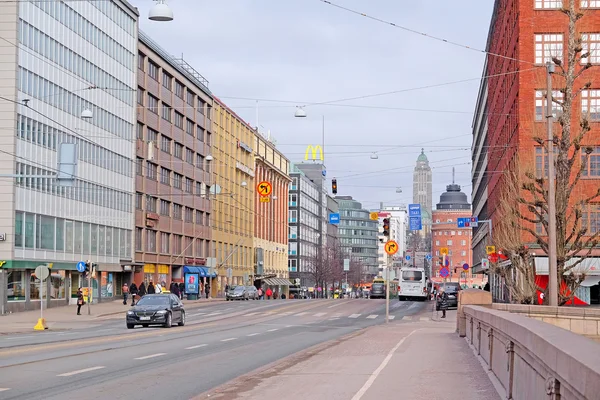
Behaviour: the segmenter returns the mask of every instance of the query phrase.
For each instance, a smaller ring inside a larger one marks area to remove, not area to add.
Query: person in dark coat
[[[448,308],[448,295],[445,291],[445,289],[442,285],[439,290],[438,301],[439,308],[442,312],[442,317],[440,318],[446,318],[446,312]]]
[[[210,291],[210,284],[207,282],[205,286],[205,289],[206,299],[210,298],[209,297]]]
[[[150,294],[154,294],[156,293],[154,285],[152,281],[148,284],[147,293]]]
[[[178,286],[179,286],[180,298],[182,300],[183,300],[185,292],[185,284],[182,282],[180,282]]]
[[[85,304],[84,297],[81,288],[79,288],[77,292],[77,315],[81,315],[80,311],[81,307]]]
[[[134,306],[135,304],[135,300],[136,296],[138,293],[138,289],[136,284],[134,283],[136,282],[132,282],[129,288],[129,293],[130,293],[132,298],[132,302],[131,306]]]
[[[146,287],[144,282],[142,282],[139,287],[138,290],[138,294],[139,298],[143,297],[146,293]]]
[[[179,287],[177,283],[173,282],[170,287],[170,291],[179,298],[180,296]]]
[[[484,287],[483,289],[484,291],[488,291],[489,293],[490,289],[490,285],[489,282],[487,282]]]

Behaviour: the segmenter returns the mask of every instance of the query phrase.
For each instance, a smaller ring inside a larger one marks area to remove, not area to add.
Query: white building
[[[408,220],[407,215],[407,210],[405,206],[387,206],[379,210],[379,237],[378,256],[379,272],[383,274],[384,268],[388,267],[388,256],[384,248],[386,239],[383,235],[383,219],[390,218],[390,240],[393,240],[397,242],[399,246],[399,250],[394,256],[394,264],[397,265],[402,261],[406,251],[406,237]],[[391,273],[391,279],[396,278],[392,268]]]
[[[9,311],[39,308],[40,289],[33,271],[40,264],[52,263],[52,274],[45,287],[51,294],[48,306],[67,304],[83,283],[76,267],[78,261],[90,260],[98,264],[98,271],[92,283],[95,298],[117,296],[122,285],[123,265],[132,261],[133,201],[136,111],[137,31],[138,11],[124,0],[102,1],[26,1],[0,2],[2,40],[0,44],[0,137],[0,181],[5,194],[0,201],[0,232],[6,239],[0,243],[0,259],[4,262],[0,276],[0,302],[5,302]],[[59,182],[56,175],[59,171],[68,173],[69,179]]]

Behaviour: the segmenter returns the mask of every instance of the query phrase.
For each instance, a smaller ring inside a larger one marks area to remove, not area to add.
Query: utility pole
[[[393,255],[388,254],[387,260],[385,281],[386,287],[386,311],[385,324],[389,323],[389,304],[390,300],[389,296],[390,296],[389,290],[390,284],[390,269],[393,264]],[[389,241],[392,236],[391,233],[392,232],[391,227],[391,223],[387,232],[386,243]]]
[[[546,107],[547,128],[548,172],[548,245],[549,275],[549,306],[558,306],[558,284],[556,228],[555,179],[554,152],[553,144],[554,140],[553,131],[553,113],[552,90],[552,74],[554,73],[555,67],[551,61],[546,62],[547,80]]]

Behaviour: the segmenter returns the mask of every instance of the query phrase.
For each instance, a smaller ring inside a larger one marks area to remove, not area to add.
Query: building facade
[[[210,163],[206,158],[211,152],[212,135],[211,118],[213,99],[206,80],[183,60],[172,57],[145,34],[140,31],[137,70],[137,102],[135,208],[135,236],[134,243],[136,267],[133,281],[137,284],[160,283],[168,288],[171,281],[183,282],[184,274],[190,267],[203,269],[207,279],[211,240],[211,200],[209,192],[211,186]]]
[[[432,173],[427,156],[424,153],[424,148],[417,159],[413,174],[413,204],[421,204],[422,226],[422,230],[418,232],[423,238],[427,237],[431,232],[432,201]]]
[[[335,198],[327,194],[327,222],[328,220],[326,231],[327,231],[326,238],[327,238],[326,242],[332,246],[339,244],[339,224],[333,224],[329,222],[329,215],[334,214],[340,214],[339,204]]]
[[[215,99],[213,126],[214,140],[212,144],[213,188],[212,192],[213,206],[212,236],[218,276],[216,284],[212,289],[213,295],[222,295],[226,285],[249,285],[253,283],[254,269],[253,238],[255,230],[254,206],[256,191],[254,166],[255,162],[254,150],[255,132],[251,127],[220,100]]]
[[[472,171],[472,192],[474,216],[482,220],[492,220],[492,226],[502,219],[500,203],[507,186],[506,176],[514,174],[522,176],[528,171],[542,177],[546,172],[548,158],[544,150],[534,138],[546,136],[545,99],[546,77],[545,63],[555,58],[565,63],[567,56],[568,20],[560,8],[570,6],[568,1],[540,0],[528,2],[513,0],[496,0],[489,28],[486,50],[501,56],[487,57],[473,122]],[[581,145],[593,149],[587,167],[583,172],[583,178],[573,189],[571,198],[575,201],[587,198],[596,192],[600,171],[595,166],[600,156],[598,116],[596,110],[600,89],[600,59],[594,52],[600,42],[600,11],[595,1],[581,0],[575,2],[576,10],[582,14],[576,25],[576,35],[582,39],[583,54],[590,51],[591,55],[580,62],[593,65],[575,81],[575,90],[582,89],[573,102],[574,111],[571,126],[575,128],[579,126],[582,115],[589,113],[590,130],[582,140]],[[479,260],[485,258],[485,246],[493,244],[487,224],[480,224],[474,233],[473,250],[477,270],[481,271]],[[590,235],[597,231],[597,212],[594,206],[584,210],[583,219]],[[539,271],[539,275],[547,275],[547,259],[529,235],[522,235],[523,242],[531,244],[529,248],[537,253],[535,264],[546,264],[545,271]],[[503,284],[492,276],[491,282],[493,297],[499,301],[509,301],[505,291],[498,288]],[[561,102],[563,95],[559,90],[563,84],[556,73],[553,78],[554,96]],[[544,235],[542,227],[531,224],[531,228]],[[560,135],[560,125],[556,123],[554,129],[555,135]],[[574,171],[580,167],[580,158],[576,157]],[[523,68],[524,64],[539,68]],[[556,104],[553,109],[559,111],[560,106]],[[583,87],[588,82],[592,83],[590,87]],[[593,250],[593,257],[600,256]]]
[[[340,244],[342,248],[342,252],[351,258],[362,263],[365,267],[365,278],[367,281],[377,276],[379,272],[378,253],[379,234],[378,227],[378,221],[374,221],[370,219],[370,212],[362,207],[361,203],[355,200],[350,196],[337,196],[334,198],[338,201],[340,212],[340,223],[339,230]]]
[[[407,254],[407,210],[405,206],[386,206],[377,211],[379,216],[378,221],[378,257],[379,273],[382,274],[385,268],[392,267],[391,279],[396,278],[394,268],[401,266],[404,259]],[[398,251],[392,258],[392,263],[389,263],[389,258],[385,250],[385,243],[387,239],[383,234],[383,219],[390,218],[390,235],[389,239],[397,242],[399,247]]]
[[[2,35],[0,67],[2,82],[0,89],[0,131],[2,143],[0,162],[4,191],[0,219],[0,257],[2,264],[0,275],[0,302],[5,310],[13,312],[40,307],[40,296],[48,306],[64,305],[75,301],[77,288],[91,284],[94,301],[119,295],[124,276],[124,266],[133,263],[132,238],[133,224],[134,148],[137,35],[137,10],[123,0],[100,2],[89,1],[69,2],[1,2],[0,6]],[[84,282],[76,269],[77,262],[87,260],[99,266],[93,280]],[[40,293],[38,280],[33,271],[41,263],[52,267],[44,295]]]
[[[272,141],[255,131],[253,145],[254,149],[255,186],[259,186],[261,182],[268,182],[272,189],[269,195],[263,197],[255,187],[254,194],[254,237],[253,241],[254,253],[254,272],[255,279],[262,277],[289,278],[288,249],[288,240],[292,237],[288,217],[289,207],[297,206],[298,200],[298,194],[289,192],[291,179],[289,175],[289,160],[277,149]],[[278,288],[279,292],[285,292],[285,288]]]

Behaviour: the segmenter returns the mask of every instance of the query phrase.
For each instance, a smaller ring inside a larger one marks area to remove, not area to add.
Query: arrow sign
[[[270,195],[272,191],[272,187],[271,183],[266,181],[263,181],[258,184],[257,188],[257,192],[258,192],[260,196],[268,196]]]
[[[393,255],[398,252],[398,243],[392,240],[389,240],[385,245],[385,250],[388,255]]]

